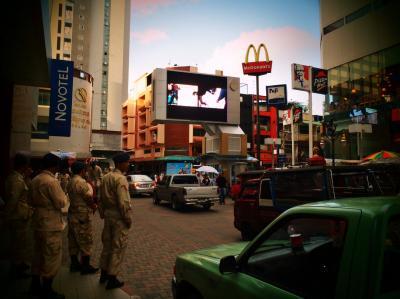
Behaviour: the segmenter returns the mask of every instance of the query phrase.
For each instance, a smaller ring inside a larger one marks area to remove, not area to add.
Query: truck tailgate
[[[186,198],[217,198],[218,196],[218,187],[216,186],[203,186],[199,187],[184,187],[186,191]]]

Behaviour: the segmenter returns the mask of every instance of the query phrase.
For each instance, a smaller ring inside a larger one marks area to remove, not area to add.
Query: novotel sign
[[[257,49],[255,48],[253,44],[250,44],[247,50],[246,54],[245,61],[242,65],[243,69],[243,73],[249,75],[262,75],[268,73],[270,73],[272,69],[272,61],[269,60],[269,57],[267,49],[265,45],[264,44],[260,44]],[[248,62],[249,58],[250,50],[253,50],[255,58],[256,59],[252,62]],[[261,49],[264,49],[265,55],[265,61],[260,61],[260,55]]]
[[[73,77],[74,67],[72,61],[57,60],[53,59],[51,62],[51,95],[50,102],[49,125],[49,136],[62,136],[67,137],[71,135],[71,125],[72,103]]]

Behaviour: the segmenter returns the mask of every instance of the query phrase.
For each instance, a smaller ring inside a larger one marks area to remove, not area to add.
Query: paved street
[[[126,291],[131,294],[141,299],[172,298],[170,284],[176,255],[185,252],[218,244],[240,241],[240,234],[233,226],[233,203],[229,198],[225,206],[216,205],[212,207],[210,211],[204,211],[199,208],[188,208],[183,212],[177,212],[173,210],[166,204],[159,206],[153,206],[151,197],[139,198],[132,198],[134,208],[133,215],[134,223],[131,233],[122,277],[127,285]],[[96,246],[94,263],[97,264],[101,248],[100,238],[102,227],[102,221],[97,217],[95,221],[96,233]]]

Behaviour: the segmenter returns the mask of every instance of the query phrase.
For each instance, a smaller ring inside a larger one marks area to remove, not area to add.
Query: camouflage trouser
[[[89,213],[70,213],[68,219],[68,235],[69,255],[77,255],[80,253],[84,256],[89,256],[92,254],[93,240],[93,236],[92,221],[91,217]]]
[[[32,273],[35,275],[39,275],[45,278],[51,278],[55,277],[61,265],[62,257],[62,231],[42,231],[34,230],[34,254],[32,264]]]
[[[122,262],[126,249],[128,241],[128,234],[129,230],[121,219],[117,219],[108,217],[105,217],[104,223],[104,227],[102,237],[103,248],[100,261],[100,265],[101,269],[106,270],[109,275],[117,275],[119,274]]]
[[[8,220],[8,224],[10,231],[11,258],[15,264],[19,264],[23,262],[27,262],[29,255],[28,232],[29,220]]]

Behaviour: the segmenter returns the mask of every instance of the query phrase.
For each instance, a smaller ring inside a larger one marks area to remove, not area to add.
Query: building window
[[[63,7],[62,3],[59,4],[58,16],[61,17],[62,17]]]
[[[61,38],[59,37],[57,37],[57,50],[60,50],[61,48]]]
[[[155,148],[155,150],[154,150],[156,153],[161,152],[161,148]]]
[[[64,54],[63,57],[66,58],[70,59],[71,57],[71,55],[69,54]]]
[[[39,91],[38,104],[41,105],[49,106],[50,104],[50,90],[39,89]]]
[[[61,20],[58,20],[57,32],[60,34],[61,34],[61,27],[62,23]]]
[[[323,31],[324,35],[325,35],[343,26],[344,24],[344,19],[342,19],[344,18],[340,19],[333,23],[329,25],[324,28],[323,27]]]
[[[371,10],[371,4],[368,4],[366,5],[354,12],[350,14],[345,17],[346,23],[350,23],[355,20],[364,16],[370,12]]]
[[[56,55],[56,59],[60,60],[58,59],[60,59],[60,54],[58,52]]]
[[[151,153],[151,149],[145,149],[144,152],[144,154],[150,154]]]

